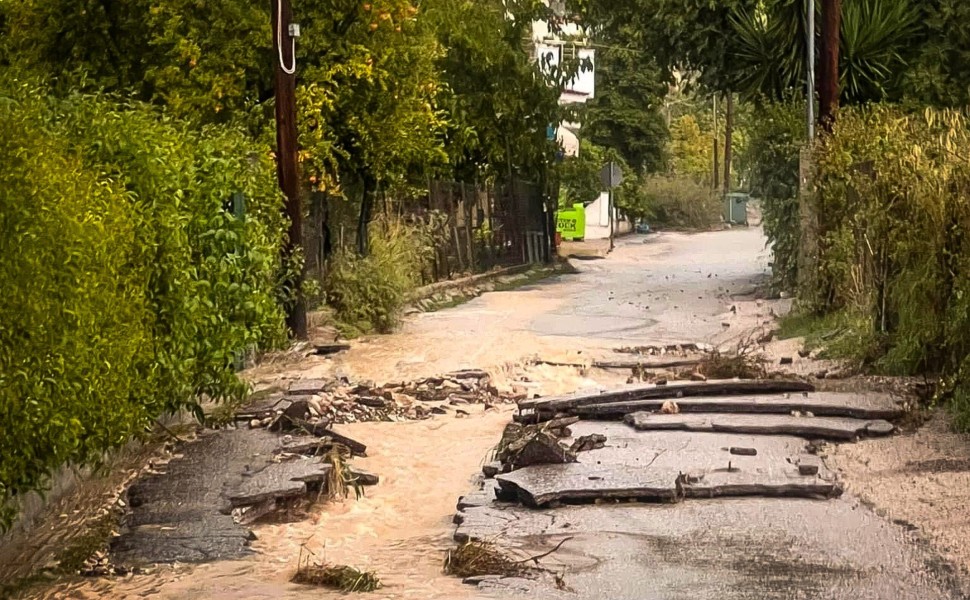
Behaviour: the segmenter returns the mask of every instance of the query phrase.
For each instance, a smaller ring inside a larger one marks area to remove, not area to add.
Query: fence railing
[[[542,189],[534,183],[516,180],[512,184],[488,185],[457,182],[432,181],[422,193],[375,192],[371,236],[380,235],[381,231],[372,228],[389,227],[395,220],[422,228],[427,234],[422,243],[433,240],[433,256],[423,276],[426,284],[441,281],[463,274],[482,272],[497,267],[550,260],[550,234]],[[311,196],[304,237],[307,275],[321,280],[326,272],[327,259],[339,250],[355,248],[359,203],[318,193]]]

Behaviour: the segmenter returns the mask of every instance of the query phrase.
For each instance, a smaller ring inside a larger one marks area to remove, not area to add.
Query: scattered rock
[[[821,461],[817,456],[811,455],[801,455],[798,460],[798,466],[799,474],[805,476],[818,475],[821,465]]]
[[[289,431],[299,427],[310,419],[310,413],[309,404],[307,399],[294,399],[290,403],[275,420],[271,423],[270,428],[273,431]]]
[[[520,438],[513,441],[501,452],[500,459],[505,469],[510,470],[540,464],[556,464],[576,462],[577,458],[574,452],[565,446],[554,436],[543,431],[538,431],[533,428],[529,428]]]
[[[570,450],[575,453],[584,452],[604,448],[607,440],[606,436],[601,434],[590,434],[576,439],[571,446]]]
[[[756,456],[758,453],[756,449],[752,448],[732,447],[730,450],[730,454],[734,455],[745,456]]]
[[[670,400],[666,400],[661,407],[661,414],[678,414],[680,411],[679,407],[676,402]]]

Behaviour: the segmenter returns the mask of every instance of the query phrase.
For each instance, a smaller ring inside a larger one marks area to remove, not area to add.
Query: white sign
[[[587,48],[583,48],[577,50],[577,58],[579,62],[578,70],[574,78],[566,85],[565,92],[568,93],[583,96],[587,99],[595,97],[595,50]]]

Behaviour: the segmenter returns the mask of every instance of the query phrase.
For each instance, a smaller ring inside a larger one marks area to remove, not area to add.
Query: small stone
[[[698,381],[700,382],[707,381],[707,377],[703,374],[698,372],[693,372],[695,373],[691,373],[690,378],[691,381]]]
[[[260,428],[262,425],[262,421],[258,419],[252,419],[249,424],[250,428],[253,429]]]
[[[323,414],[323,410],[322,406],[320,402],[317,398],[311,398],[306,401],[308,406],[311,413],[316,416],[320,416]]]
[[[680,410],[676,402],[670,400],[666,400],[663,404],[661,408],[661,414],[679,414]]]
[[[730,452],[732,455],[747,456],[755,456],[758,454],[757,449],[751,448],[735,447],[730,448]]]
[[[818,474],[820,467],[818,460],[814,457],[803,457],[799,462],[798,466],[799,474],[803,476],[810,476]]]
[[[780,365],[789,365],[793,364],[793,358],[791,357],[782,357],[780,360]]]

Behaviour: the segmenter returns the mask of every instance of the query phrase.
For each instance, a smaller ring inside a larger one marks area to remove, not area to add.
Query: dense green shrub
[[[245,389],[232,370],[235,351],[279,341],[283,332],[276,294],[277,254],[283,230],[270,155],[227,127],[196,133],[143,105],[120,106],[106,98],[79,95],[56,101],[10,77],[0,84],[0,279],[0,458],[0,506],[6,507],[0,525],[8,524],[17,495],[42,488],[47,475],[62,464],[89,464],[144,430],[163,412],[189,408],[197,413],[200,394],[215,399],[241,395]],[[235,218],[225,206],[234,191],[245,194],[250,212],[245,220]]]
[[[859,336],[875,340],[882,351],[874,366],[888,372],[904,374],[939,372],[950,375],[949,384],[957,399],[968,399],[970,369],[970,207],[970,128],[963,113],[930,111],[915,116],[893,108],[878,106],[866,109],[843,110],[834,133],[818,150],[818,201],[820,249],[818,286],[804,291],[812,304],[859,317]],[[970,403],[962,401],[961,424],[970,426]]]
[[[800,240],[800,230],[798,196],[799,186],[799,154],[805,139],[804,104],[794,103],[768,103],[758,108],[758,118],[751,120],[748,131],[749,139],[742,161],[746,168],[752,195],[760,200],[763,213],[763,227],[773,251],[773,283],[778,289],[792,290],[796,286]]]
[[[421,284],[423,271],[433,257],[433,227],[427,223],[407,225],[392,216],[388,219],[382,218],[370,224],[370,250],[367,256],[361,256],[348,249],[342,249],[329,261],[324,287],[326,304],[333,311],[336,324],[343,335],[350,338],[369,333],[389,333],[396,325],[409,293]]]
[[[648,176],[639,182],[636,192],[645,208],[643,216],[651,219],[658,225],[678,228],[705,229],[721,221],[722,210],[719,196],[708,186],[688,178],[657,176]]]

